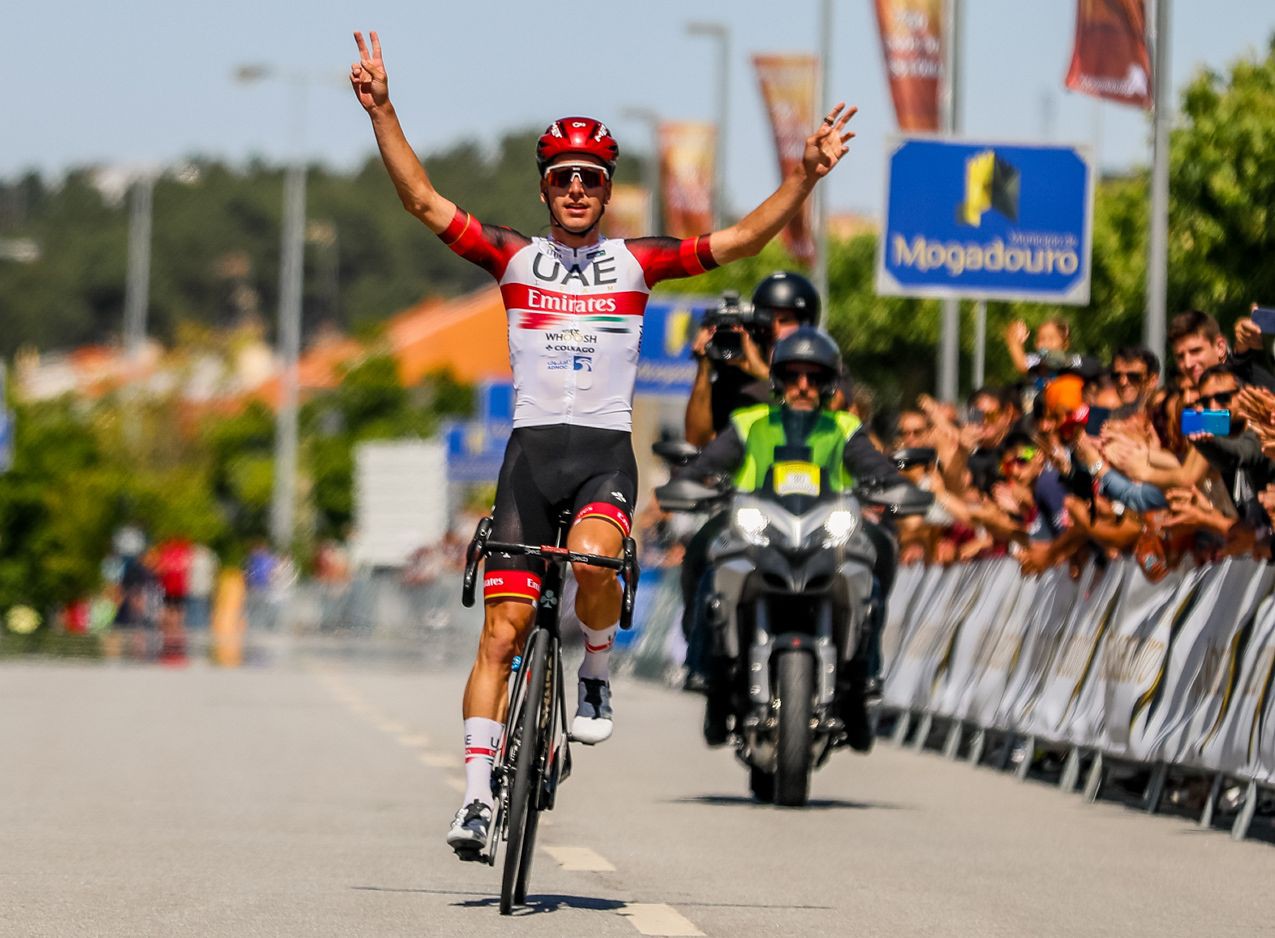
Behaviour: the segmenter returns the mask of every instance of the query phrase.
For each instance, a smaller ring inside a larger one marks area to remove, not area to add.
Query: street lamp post
[[[726,133],[728,124],[729,62],[729,30],[723,23],[695,21],[685,24],[688,35],[709,37],[715,40],[718,46],[717,77],[717,140],[715,149],[713,217],[715,230],[723,227],[724,214]]]
[[[658,113],[652,109],[641,107],[622,107],[620,115],[622,119],[640,121],[647,124],[651,143],[650,157],[644,162],[643,183],[648,192],[647,212],[645,222],[646,234],[657,234],[660,229],[660,153],[659,130],[660,119]]]
[[[280,397],[276,418],[275,463],[271,510],[271,541],[280,553],[290,552],[295,528],[295,507],[298,454],[298,365],[300,346],[304,259],[306,167],[304,159],[305,95],[310,77],[302,73],[277,73],[270,65],[243,65],[235,71],[235,79],[246,84],[278,77],[292,88],[292,155],[285,176],[277,343],[280,362]]]

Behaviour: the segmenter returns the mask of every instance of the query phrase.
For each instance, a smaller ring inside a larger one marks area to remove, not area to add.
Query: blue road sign
[[[944,298],[953,297],[1040,301],[1083,305],[1089,301],[1091,240],[1094,175],[1084,150],[1070,147],[1014,145],[921,138],[895,139],[890,143],[885,224],[879,241],[876,287],[879,294]]]
[[[714,305],[715,300],[708,297],[668,297],[657,295],[650,298],[643,319],[643,329],[635,388],[636,393],[671,394],[689,394],[696,373],[696,364],[691,354],[691,346],[695,337],[696,312]]]

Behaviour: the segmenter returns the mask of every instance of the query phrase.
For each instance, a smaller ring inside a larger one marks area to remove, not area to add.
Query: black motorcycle
[[[730,520],[709,550],[713,586],[700,594],[712,637],[714,660],[727,663],[716,692],[724,693],[732,723],[729,737],[740,759],[750,768],[750,789],[759,801],[788,806],[802,806],[808,801],[810,776],[848,736],[845,714],[862,705],[862,682],[852,679],[862,660],[856,657],[870,612],[875,549],[864,529],[861,500],[900,513],[924,509],[909,486],[845,493],[831,491],[824,471],[810,462],[787,460],[775,463],[756,492],[736,493],[683,479],[654,490],[661,507],[668,511],[727,512]],[[687,453],[673,450],[660,455],[684,463]]]

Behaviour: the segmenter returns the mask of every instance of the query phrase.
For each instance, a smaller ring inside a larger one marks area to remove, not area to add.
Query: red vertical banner
[[[647,189],[637,185],[617,183],[613,185],[611,197],[602,221],[602,228],[608,238],[636,238],[656,233],[649,229],[648,218],[651,195]]]
[[[1146,38],[1146,14],[1144,0],[1078,0],[1073,54],[1065,82],[1066,88],[1093,96],[1148,109],[1152,107],[1151,67]]]
[[[942,26],[943,0],[875,0],[877,21],[898,128],[905,131],[936,132],[939,128],[939,98],[944,67]]]
[[[716,128],[713,124],[690,122],[664,122],[659,127],[660,154],[665,230],[674,237],[692,237],[711,232],[713,219],[712,200],[716,138]]]
[[[817,126],[815,96],[818,81],[819,59],[810,54],[776,54],[752,56],[763,98],[771,121],[782,178],[786,177],[802,160],[806,140]],[[807,266],[813,266],[816,254],[813,230],[811,201],[807,200],[783,232],[784,243],[793,257]]]

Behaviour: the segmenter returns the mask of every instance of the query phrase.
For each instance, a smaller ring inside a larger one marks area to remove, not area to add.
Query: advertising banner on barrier
[[[1154,754],[1154,728],[1164,707],[1168,705],[1177,682],[1177,675],[1171,672],[1169,654],[1174,642],[1192,643],[1198,639],[1199,630],[1207,623],[1209,603],[1216,600],[1219,586],[1218,568],[1212,566],[1184,572],[1168,605],[1135,634],[1133,642],[1118,650],[1126,662],[1120,675],[1127,679],[1107,694],[1107,730],[1116,742],[1123,740],[1125,757],[1138,760],[1150,759]]]
[[[1022,642],[1006,683],[1005,695],[997,708],[992,727],[1001,730],[1015,730],[1022,725],[1043,679],[1078,591],[1078,585],[1062,571],[1054,569],[1032,578],[1036,583],[1035,606],[1026,610]]]
[[[1151,67],[1146,38],[1146,14],[1143,0],[1078,0],[1073,52],[1065,83],[1068,89],[1112,101],[1148,109],[1152,108]]]
[[[1037,601],[1041,591],[1041,577],[1018,577],[1012,593],[1012,602],[999,620],[993,623],[977,656],[972,683],[961,707],[961,717],[984,727],[994,727],[1000,702],[1005,697],[1013,672],[1021,654],[1029,625],[1034,625],[1037,619]]]
[[[998,143],[895,137],[888,144],[885,222],[878,243],[876,290],[882,295],[1040,301],[1084,305],[1089,301],[1094,173],[1084,149],[1053,146],[1002,145]]]
[[[1190,757],[1190,741],[1201,739],[1220,711],[1226,681],[1227,663],[1238,651],[1238,641],[1246,626],[1250,625],[1262,601],[1270,591],[1273,576],[1271,566],[1246,558],[1224,560],[1216,569],[1216,587],[1203,593],[1186,625],[1170,642],[1164,687],[1160,691],[1164,699],[1146,728],[1150,758],[1179,764]]]
[[[906,132],[934,132],[939,130],[939,96],[944,66],[942,23],[943,0],[876,0],[875,5],[877,23],[898,127]]]
[[[1213,722],[1185,747],[1184,764],[1216,769],[1235,774],[1251,774],[1257,770],[1258,744],[1263,715],[1269,702],[1272,678],[1275,673],[1275,597],[1268,596],[1259,606],[1251,622],[1236,635],[1236,642],[1226,663],[1226,679],[1221,702]]]
[[[951,633],[953,620],[960,617],[962,608],[968,605],[972,585],[980,572],[977,566],[936,568],[937,573],[925,602],[913,604],[912,621],[883,683],[883,699],[888,706],[906,709],[928,707],[933,676]]]
[[[1114,562],[1102,570],[1094,570],[1089,589],[1082,587],[1081,594],[1086,600],[1075,604],[1060,634],[1043,681],[1026,715],[1024,730],[1048,740],[1064,740],[1066,724],[1080,698],[1107,629],[1111,624],[1125,574],[1125,566]]]
[[[1031,735],[1040,743],[1087,748],[1132,761],[1181,765],[1275,782],[1275,567],[1245,558],[1202,567],[1187,566],[1159,583],[1149,583],[1133,561],[1124,557],[1101,568],[1088,564],[1077,583],[1060,567],[1035,577],[1022,577],[1013,561],[991,560],[944,568],[905,568],[897,582],[882,648],[895,651],[888,661],[885,706],[957,720],[988,729]]]
[[[924,564],[909,564],[898,568],[891,595],[887,604],[887,616],[882,636],[882,658],[887,668],[897,660],[899,650],[915,617],[914,612],[918,603],[941,574],[941,568]]]
[[[695,237],[712,231],[713,213],[712,198],[714,179],[714,164],[717,129],[713,124],[693,122],[664,122],[659,125],[660,159],[664,227],[667,234],[680,238]]]
[[[785,179],[802,161],[806,141],[817,125],[815,94],[818,84],[819,58],[808,54],[760,54],[752,56],[761,92],[771,123],[778,159],[781,179]],[[784,244],[793,257],[808,267],[814,264],[816,252],[812,216],[812,201],[808,198],[782,233]]]
[[[995,625],[1000,622],[1012,607],[1018,584],[1023,578],[1017,561],[1006,559],[983,561],[979,589],[968,615],[956,625],[948,650],[936,675],[930,709],[936,714],[958,719],[965,717],[962,705],[976,679],[979,652]]]

